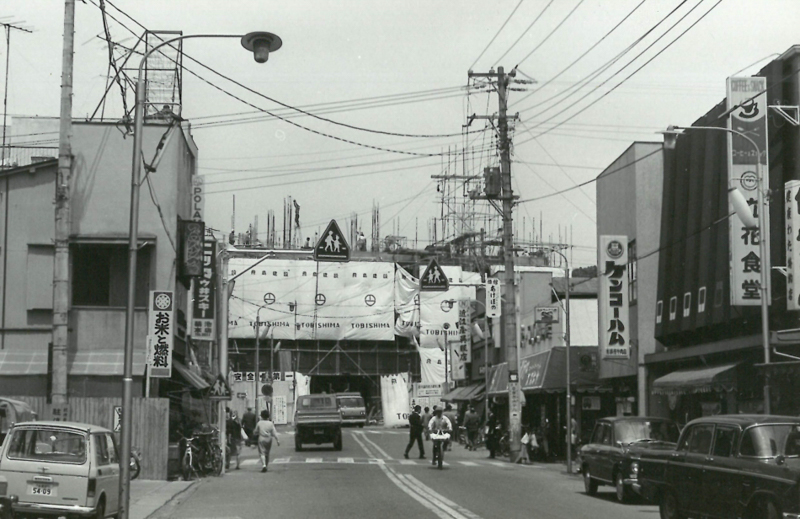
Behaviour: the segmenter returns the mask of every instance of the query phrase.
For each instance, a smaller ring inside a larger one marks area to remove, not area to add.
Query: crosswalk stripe
[[[245,459],[240,462],[239,466],[244,467],[253,465],[257,464],[260,460],[252,459]],[[274,461],[277,462],[277,460]]]
[[[290,462],[290,459],[288,458],[278,458],[274,460],[273,459],[272,463],[277,464],[285,464]],[[258,460],[253,460],[255,464],[255,462]]]
[[[352,458],[338,458],[338,462],[341,463],[352,464],[354,463],[354,459]]]
[[[414,460],[399,460],[399,463],[402,465],[415,465],[418,463]]]
[[[499,467],[506,467],[509,465],[507,464],[502,462],[492,461],[486,461],[487,464]]]
[[[321,463],[323,462],[323,458],[306,458],[305,462],[308,463]]]
[[[463,465],[472,467],[477,466],[479,466],[479,464],[474,462],[466,461],[460,461],[459,463]]]

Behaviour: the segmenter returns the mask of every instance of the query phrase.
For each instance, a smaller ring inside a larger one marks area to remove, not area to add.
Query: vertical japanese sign
[[[471,344],[471,304],[469,299],[461,299],[459,302],[459,321],[458,319],[459,331],[460,359],[462,363],[468,363],[472,362],[471,355],[472,351]]]
[[[148,346],[150,350],[147,356],[150,369],[150,376],[156,378],[171,378],[174,321],[174,296],[172,291],[151,291],[149,300],[148,325],[148,335],[150,339]]]
[[[800,181],[794,180],[785,183],[785,235],[787,279],[787,310],[800,310],[800,293],[798,293],[798,284],[794,281],[800,279],[800,247]]]
[[[727,107],[730,111],[728,128],[746,135],[758,146],[758,151],[750,141],[736,134],[728,133],[728,160],[729,188],[738,190],[752,207],[754,217],[760,218],[761,208],[757,206],[758,190],[768,191],[768,162],[766,77],[734,77],[727,80]],[[760,276],[762,265],[759,247],[761,237],[758,230],[746,227],[735,214],[728,219],[729,225],[731,284],[731,304],[739,306],[757,306],[761,304]],[[764,214],[763,228],[767,234],[769,227],[768,214]],[[759,186],[759,164],[763,172],[763,185]],[[734,212],[733,206],[729,203],[729,213]]]
[[[495,318],[501,316],[500,284],[500,280],[496,278],[486,278],[485,293],[486,297],[485,306],[486,317],[491,318]]]
[[[199,175],[194,175],[192,178],[192,210],[191,208],[192,216],[190,220],[202,222],[204,221],[204,200],[205,196],[204,187],[204,178]]]
[[[627,247],[627,236],[621,235],[600,235],[598,252],[599,258],[598,271],[600,279],[599,328],[601,358],[630,359],[628,281],[627,270],[628,266]]]
[[[181,237],[181,257],[180,272],[182,276],[198,277],[202,275],[203,261],[203,245],[205,233],[204,223],[195,221],[180,221]]]
[[[202,275],[195,280],[193,297],[192,334],[192,339],[213,340],[215,331],[215,298],[216,268],[216,242],[211,239],[206,239],[203,243],[203,266]]]

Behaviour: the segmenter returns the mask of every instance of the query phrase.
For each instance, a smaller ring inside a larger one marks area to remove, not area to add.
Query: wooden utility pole
[[[483,118],[496,119],[498,123],[501,187],[501,195],[484,197],[502,214],[505,282],[502,316],[505,353],[509,374],[508,388],[509,398],[509,417],[510,453],[513,461],[520,450],[521,424],[521,404],[519,386],[519,362],[516,343],[517,331],[516,314],[513,229],[512,211],[515,199],[512,188],[510,161],[510,141],[508,135],[507,98],[507,88],[510,78],[516,77],[515,70],[506,75],[502,66],[495,71],[491,70],[487,73],[477,73],[469,72],[469,77],[483,77],[495,80],[499,101],[498,116],[471,116],[470,121]],[[494,202],[498,198],[502,199],[502,207],[498,207]]]
[[[63,39],[58,169],[56,181],[55,238],[53,284],[53,318],[51,418],[55,420],[67,420],[67,368],[68,322],[70,287],[69,257],[70,213],[70,187],[72,163],[71,137],[72,131],[72,122],[71,118],[73,73],[75,0],[65,0],[64,30]]]

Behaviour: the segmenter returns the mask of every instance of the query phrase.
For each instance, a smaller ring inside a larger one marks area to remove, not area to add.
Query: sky
[[[206,225],[230,233],[233,195],[236,199],[235,229],[241,233],[257,214],[263,232],[268,211],[273,209],[280,230],[284,198],[291,196],[301,205],[302,237],[321,232],[332,217],[344,228],[350,215],[357,212],[363,232],[369,236],[372,205],[381,206],[381,237],[398,233],[421,248],[430,243],[429,221],[443,212],[435,174],[475,175],[498,163],[494,130],[483,119],[474,120],[464,134],[468,116],[497,114],[497,94],[490,88],[469,88],[468,71],[485,72],[499,65],[534,83],[514,83],[509,94],[509,114],[520,114],[513,126],[513,189],[523,200],[552,195],[516,206],[514,214],[517,239],[529,242],[532,225],[542,229],[545,241],[572,242],[571,263],[581,267],[596,263],[595,184],[561,193],[595,177],[635,141],[661,141],[659,133],[669,124],[688,125],[724,98],[726,77],[751,74],[796,43],[800,4],[795,0],[635,0],[358,1],[172,0],[105,0],[110,40],[121,45],[133,45],[144,28],[196,34],[240,34],[260,30],[279,34],[284,46],[261,65],[233,39],[197,39],[184,42],[184,63],[182,116],[190,121],[199,150],[198,169],[206,181]],[[33,33],[11,32],[7,109],[10,116],[58,116],[64,4],[57,0],[3,0],[0,22],[17,23]],[[76,1],[73,118],[87,118],[99,104],[107,84],[109,57],[98,0]],[[118,86],[106,98],[104,118],[115,121],[124,115]],[[479,215],[473,223],[476,230],[485,224]],[[5,63],[7,49],[3,42],[0,55]],[[492,210],[477,207],[480,216]]]

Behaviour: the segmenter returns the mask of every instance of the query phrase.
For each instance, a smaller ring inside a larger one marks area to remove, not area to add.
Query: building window
[[[72,306],[125,307],[127,303],[128,261],[128,250],[126,245],[108,244],[75,244],[72,250]],[[147,307],[150,284],[152,246],[144,246],[138,251],[137,258],[135,307]]]
[[[629,294],[629,305],[636,305],[638,298],[638,289],[637,276],[638,264],[636,240],[632,240],[628,245],[628,268]]]
[[[714,303],[714,307],[721,307],[723,303],[723,281],[717,281],[715,286]]]
[[[669,319],[670,317],[670,322],[676,318],[677,306],[677,297],[672,297],[670,300],[670,306],[669,310],[670,314]]]
[[[691,301],[692,297],[691,292],[688,292],[684,294],[683,303],[683,317],[688,317],[690,316],[691,306]]]
[[[659,300],[658,302],[657,300],[656,313],[656,324],[661,324],[662,320],[663,306],[663,301]]]
[[[703,313],[705,309],[706,299],[706,286],[699,288],[698,295],[698,313]]]

